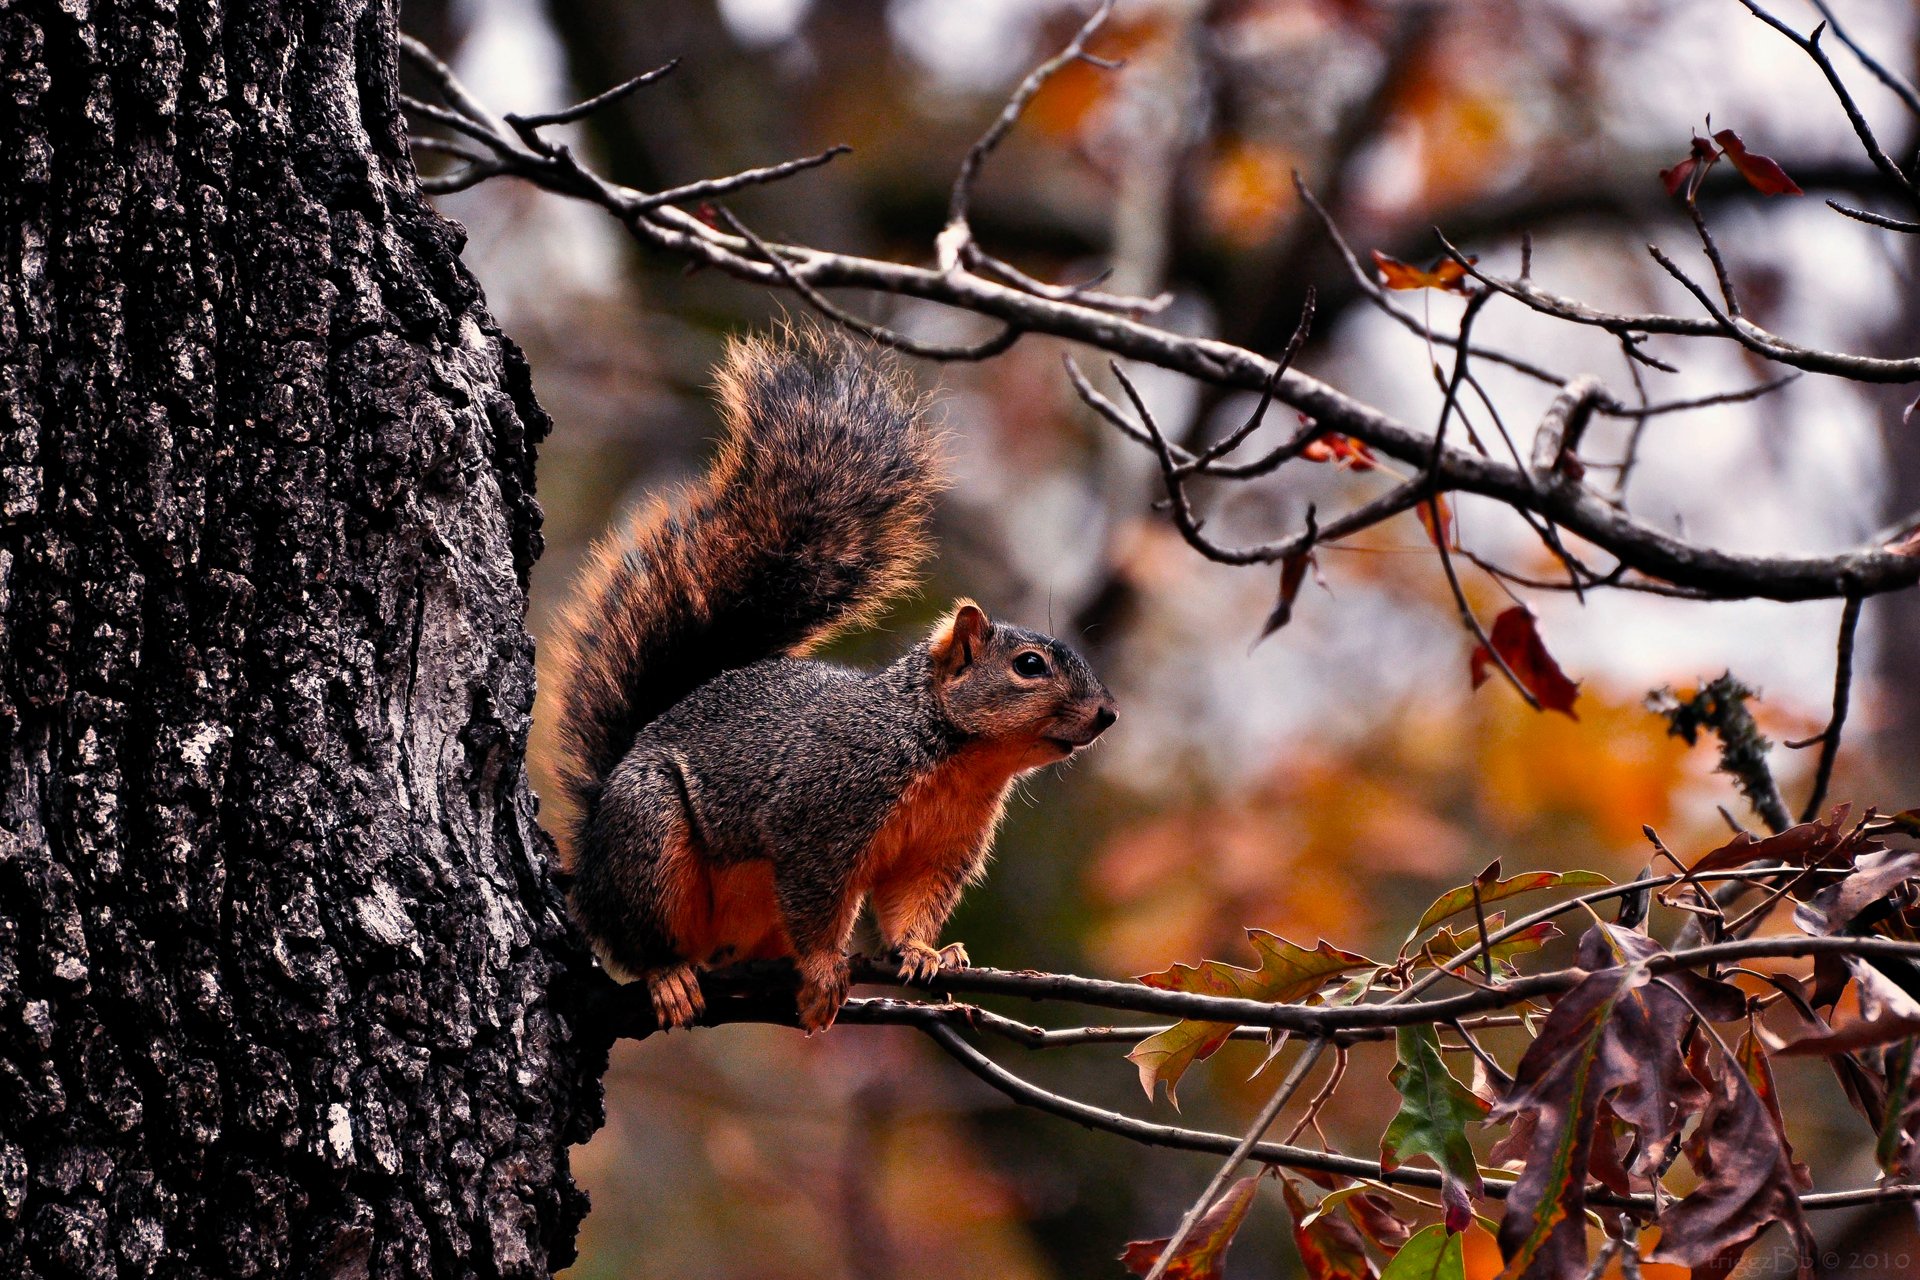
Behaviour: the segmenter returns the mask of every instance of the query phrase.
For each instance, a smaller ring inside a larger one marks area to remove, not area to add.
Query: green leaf
[[[1164,971],[1139,977],[1138,981],[1155,988],[1280,1003],[1306,1001],[1331,979],[1356,970],[1379,967],[1366,957],[1334,948],[1323,941],[1310,951],[1264,930],[1248,929],[1249,940],[1260,957],[1259,966],[1249,969],[1209,960],[1197,966],[1177,964]],[[1158,1084],[1166,1084],[1169,1100],[1177,1104],[1175,1088],[1188,1066],[1213,1054],[1231,1036],[1234,1024],[1185,1020],[1142,1041],[1126,1056],[1138,1066],[1142,1087],[1152,1099]]]
[[[1483,905],[1548,888],[1575,887],[1586,888],[1610,886],[1614,882],[1602,874],[1581,870],[1560,873],[1544,872],[1525,873],[1503,880],[1498,879],[1502,864],[1497,858],[1472,883],[1455,888],[1440,896],[1421,917],[1409,939],[1417,937],[1420,932],[1472,906],[1474,901],[1474,885],[1479,885],[1479,898]]]
[[[1448,1231],[1443,1225],[1435,1224],[1424,1229],[1414,1236],[1395,1254],[1379,1280],[1465,1280],[1464,1246],[1462,1235]]]
[[[1483,1120],[1489,1106],[1451,1076],[1442,1059],[1437,1032],[1428,1024],[1397,1029],[1398,1061],[1389,1078],[1403,1098],[1400,1110],[1390,1123],[1381,1141],[1381,1170],[1391,1172],[1413,1156],[1426,1155],[1441,1169],[1448,1230],[1458,1233],[1471,1220],[1470,1198],[1485,1194],[1475,1155],[1465,1132],[1465,1124]]]

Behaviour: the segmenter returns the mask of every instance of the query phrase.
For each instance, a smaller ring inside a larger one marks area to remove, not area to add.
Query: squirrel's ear
[[[930,656],[936,672],[942,679],[956,676],[975,660],[991,625],[989,618],[974,601],[962,597],[951,612],[935,627],[929,642]]]

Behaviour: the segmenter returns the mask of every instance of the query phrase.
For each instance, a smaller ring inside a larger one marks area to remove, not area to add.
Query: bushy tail
[[[803,652],[842,629],[873,620],[889,597],[907,587],[929,547],[930,499],[938,484],[932,437],[901,373],[883,351],[816,328],[733,342],[717,379],[727,433],[708,475],[672,502],[657,501],[596,547],[560,624],[560,777],[582,823],[591,817],[605,779],[645,726],[710,677],[770,656]]]

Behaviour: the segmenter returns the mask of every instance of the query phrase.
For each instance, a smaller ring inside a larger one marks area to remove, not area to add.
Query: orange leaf
[[[1303,449],[1300,456],[1306,460],[1314,462],[1334,462],[1357,472],[1372,470],[1378,465],[1367,444],[1351,437],[1329,432],[1316,438]]]
[[[1260,1174],[1238,1180],[1197,1222],[1163,1273],[1170,1280],[1215,1280],[1222,1275],[1226,1254],[1252,1202]],[[1137,1275],[1145,1275],[1152,1269],[1171,1237],[1153,1240],[1128,1242],[1120,1256],[1122,1264]]]
[[[1559,711],[1577,721],[1573,707],[1579,693],[1579,685],[1567,677],[1547,650],[1537,631],[1534,616],[1525,606],[1513,606],[1497,616],[1489,635],[1493,652],[1483,645],[1475,647],[1470,659],[1471,686],[1476,690],[1490,677],[1496,665],[1493,655],[1497,653],[1507,668],[1538,702],[1542,710]]]
[[[1466,265],[1450,257],[1443,257],[1425,270],[1374,249],[1372,256],[1383,283],[1390,290],[1405,290],[1434,288],[1461,294],[1468,293]],[[1477,263],[1477,257],[1468,257],[1466,263]]]
[[[1450,506],[1443,495],[1436,495],[1414,508],[1431,542],[1437,547],[1442,545],[1455,546],[1455,525]]]
[[[1712,135],[1736,170],[1757,190],[1766,195],[1803,195],[1802,190],[1771,157],[1748,151],[1738,134],[1731,129],[1723,129]]]

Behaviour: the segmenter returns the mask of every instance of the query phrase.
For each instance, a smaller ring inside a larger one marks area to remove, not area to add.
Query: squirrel
[[[657,500],[596,547],[559,625],[561,784],[575,806],[569,907],[611,974],[645,983],[660,1027],[686,1027],[705,1013],[697,972],[728,961],[791,956],[799,972],[798,1020],[808,1033],[830,1027],[848,992],[850,939],[864,901],[904,980],[924,982],[969,960],[961,944],[937,945],[964,888],[982,876],[1007,794],[1017,776],[1074,755],[1116,721],[1112,696],[1083,658],[1056,638],[991,620],[977,603],[961,598],[923,640],[881,671],[861,671],[807,656],[831,636],[874,620],[889,598],[909,587],[928,550],[932,497],[940,485],[933,436],[895,363],[875,347],[812,328],[732,341],[717,379],[726,431],[715,463],[673,503]]]

